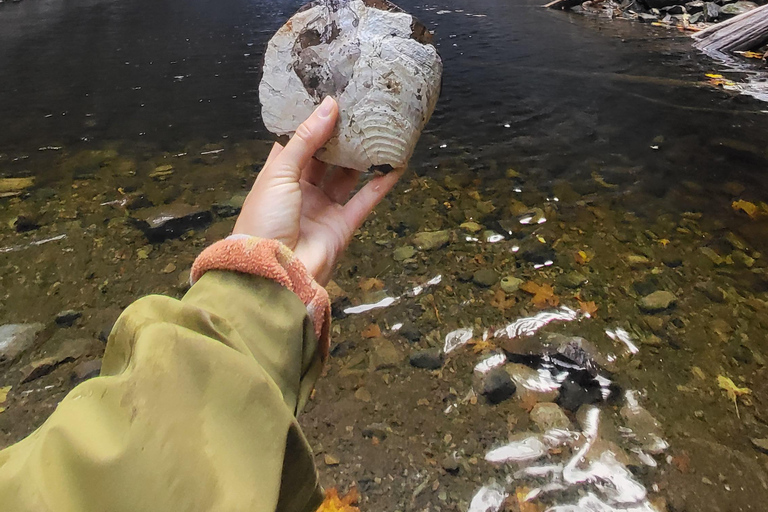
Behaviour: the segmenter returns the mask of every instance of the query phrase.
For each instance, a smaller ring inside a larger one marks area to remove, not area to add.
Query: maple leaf
[[[577,298],[579,305],[579,309],[586,315],[591,317],[595,315],[595,314],[598,309],[598,307],[594,301],[583,301]]]
[[[502,312],[510,308],[516,304],[516,299],[513,297],[507,299],[506,293],[502,290],[498,289],[495,293],[493,298],[491,299],[490,304],[494,307],[502,311]]]
[[[317,510],[317,512],[360,512],[360,509],[356,505],[359,498],[357,490],[354,486],[346,496],[340,497],[337,489],[333,488],[329,489],[323,502]]]
[[[481,352],[495,348],[494,344],[486,340],[476,339],[478,340],[471,340],[468,344],[473,346],[473,351],[476,355]]]
[[[547,307],[555,307],[559,305],[559,297],[554,294],[554,290],[552,286],[547,284],[539,285],[532,281],[529,281],[520,286],[520,289],[528,293],[533,295],[531,302],[534,306],[540,309],[543,309]]]
[[[372,290],[376,290],[376,291],[384,289],[384,283],[380,279],[374,278],[365,278],[360,281],[359,285],[360,289],[364,292],[368,292]]]

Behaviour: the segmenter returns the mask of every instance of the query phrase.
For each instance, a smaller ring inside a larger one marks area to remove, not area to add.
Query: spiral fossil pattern
[[[428,30],[412,16],[385,0],[320,0],[303,6],[271,39],[266,50],[262,81],[259,87],[263,121],[270,131],[279,135],[292,135],[298,126],[326,96],[333,96],[340,105],[340,117],[337,129],[332,138],[316,155],[322,161],[356,170],[386,172],[406,166],[421,133],[434,110],[440,92],[442,63]]]

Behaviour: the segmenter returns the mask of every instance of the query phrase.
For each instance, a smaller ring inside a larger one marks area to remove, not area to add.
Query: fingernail
[[[318,116],[322,118],[326,118],[329,117],[333,109],[333,105],[334,101],[330,96],[327,96],[320,105],[317,110]]]

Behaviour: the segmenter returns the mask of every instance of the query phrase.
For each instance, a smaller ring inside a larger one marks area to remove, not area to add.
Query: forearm
[[[0,501],[7,510],[103,511],[232,510],[264,511],[283,510],[311,510],[320,498],[311,454],[293,416],[306,399],[321,366],[316,339],[304,306],[295,294],[274,282],[261,278],[225,272],[208,272],[181,301],[155,296],[142,299],[127,309],[114,328],[103,363],[102,377],[83,383],[72,391],[40,429],[18,444],[0,452]],[[294,478],[283,482],[284,464]]]

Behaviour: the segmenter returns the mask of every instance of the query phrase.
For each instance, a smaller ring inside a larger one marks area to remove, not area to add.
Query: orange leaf
[[[346,496],[340,497],[336,488],[331,488],[326,492],[326,496],[323,502],[317,510],[317,512],[360,512],[359,508],[355,506],[358,502],[359,497],[356,487],[353,487]]]
[[[368,292],[372,290],[376,290],[376,291],[384,289],[384,282],[376,278],[367,278],[361,280],[359,285],[360,289],[364,292]]]
[[[516,304],[516,299],[513,297],[507,299],[506,293],[502,290],[498,289],[495,293],[493,297],[490,302],[491,306],[492,306],[502,311],[502,312],[512,307]]]
[[[585,302],[578,299],[580,310],[585,314],[589,316],[594,316],[598,308],[598,307],[594,301],[589,301]]]
[[[531,302],[534,306],[540,309],[543,309],[547,307],[555,307],[559,305],[559,297],[554,294],[554,290],[552,286],[547,284],[539,285],[532,281],[528,281],[519,288],[528,293],[533,295]]]
[[[364,328],[361,334],[363,338],[376,338],[381,336],[381,329],[377,324],[373,323]]]

